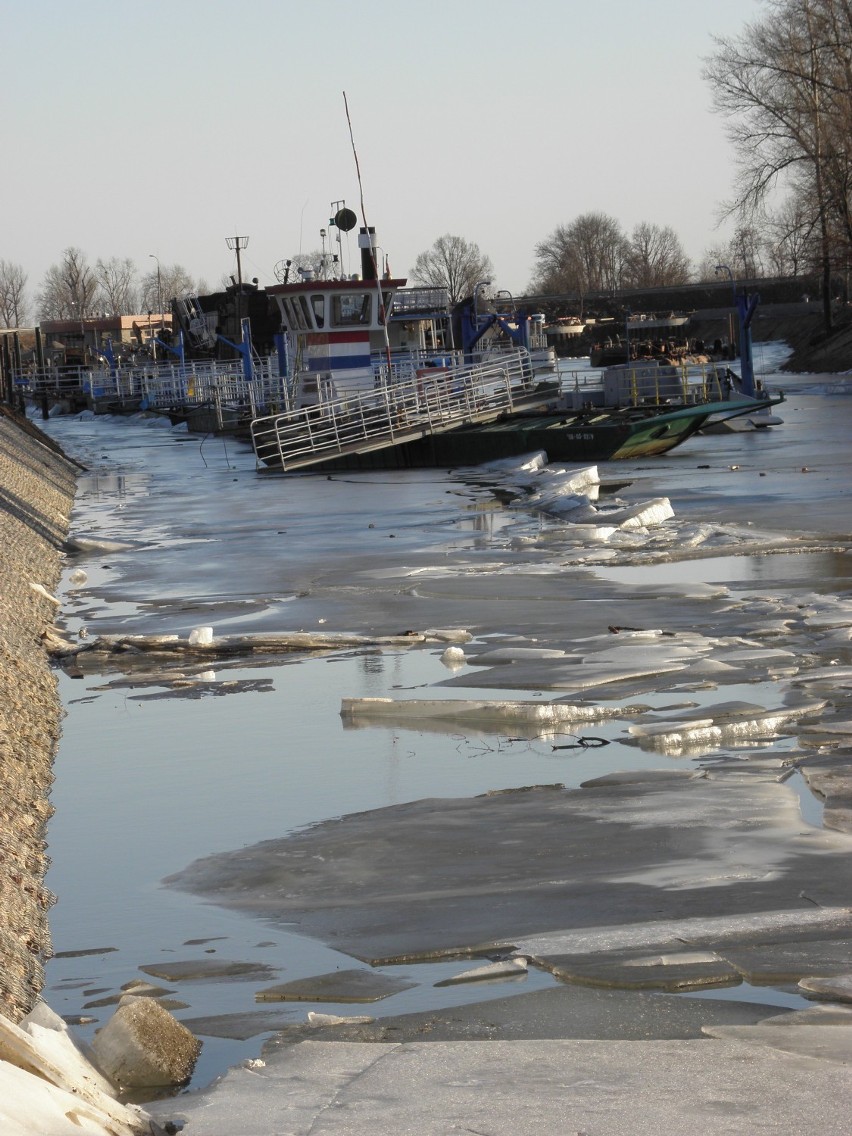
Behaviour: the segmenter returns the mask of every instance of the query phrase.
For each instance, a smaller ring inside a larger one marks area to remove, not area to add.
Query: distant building
[[[111,342],[116,358],[131,360],[138,355],[149,356],[154,354],[154,339],[160,338],[167,342],[171,340],[172,318],[171,312],[157,312],[117,316],[89,317],[82,319],[45,320],[41,322],[40,327],[45,364],[49,366],[90,366],[97,363],[107,349],[107,341]]]

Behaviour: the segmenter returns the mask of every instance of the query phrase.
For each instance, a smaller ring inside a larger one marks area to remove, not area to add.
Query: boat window
[[[383,293],[383,303],[385,314],[385,318],[388,319],[393,308],[395,292],[389,291]]]
[[[299,295],[296,299],[300,309],[300,313],[303,328],[308,330],[312,329],[313,325],[311,314],[306,296]]]
[[[284,300],[284,306],[288,325],[290,330],[298,331],[299,330],[306,330],[301,311],[297,303],[293,300]]]
[[[323,328],[325,317],[325,296],[322,294],[316,294],[311,296],[311,304],[313,311],[314,318],[317,328]]]
[[[371,324],[372,296],[368,293],[355,293],[353,294],[345,294],[333,297],[333,322],[335,326],[346,326]]]

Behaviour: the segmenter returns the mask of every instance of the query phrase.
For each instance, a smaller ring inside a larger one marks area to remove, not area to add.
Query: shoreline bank
[[[44,964],[52,949],[47,913],[54,899],[43,883],[47,868],[46,829],[51,812],[49,793],[53,778],[52,767],[60,733],[61,705],[42,636],[52,625],[59,604],[51,597],[61,575],[64,543],[76,489],[77,466],[28,423],[6,412],[0,415],[0,577],[4,581],[0,601],[0,783],[3,865],[0,875],[0,1013],[17,1023],[32,1010],[44,987]]]

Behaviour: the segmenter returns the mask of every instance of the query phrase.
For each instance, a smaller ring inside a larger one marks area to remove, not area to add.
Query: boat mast
[[[367,220],[360,166],[356,148],[346,92],[344,90],[343,98],[358,182],[362,217],[364,228],[363,232],[359,237],[359,242],[362,252],[362,277],[367,280],[365,271],[367,264],[371,264],[373,278],[376,283],[379,319],[383,332],[389,379],[391,368],[391,354],[387,322],[387,313],[384,308],[383,296],[373,241],[374,230],[370,228]],[[369,262],[366,254],[365,249],[369,249]]]

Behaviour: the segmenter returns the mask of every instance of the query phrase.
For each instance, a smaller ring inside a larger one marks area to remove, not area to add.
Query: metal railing
[[[421,312],[437,312],[448,315],[450,307],[447,288],[437,288],[423,287],[421,288],[401,288],[395,293],[392,311],[392,317]]]
[[[206,360],[159,364],[152,362],[144,365],[35,371],[16,376],[14,387],[37,401],[43,394],[59,397],[84,396],[96,406],[113,404],[124,407],[136,404],[143,408],[158,410],[214,404],[245,412],[248,417],[254,417],[259,413],[290,408],[291,393],[286,377],[279,374],[276,357],[253,357],[253,378],[246,378],[241,360],[218,361]]]
[[[532,389],[528,352],[520,351],[498,363],[478,364],[445,370],[431,369],[420,371],[411,379],[382,383],[371,390],[354,393],[287,413],[259,418],[251,424],[252,441],[258,463],[288,470],[309,466],[336,456],[380,449],[478,421],[485,421],[512,410],[518,398]]]
[[[737,390],[727,375],[727,368],[712,363],[696,364],[674,364],[656,367],[638,362],[635,367],[612,368],[586,371],[561,369],[560,374],[563,395],[577,410],[586,402],[602,406],[638,406],[676,404],[693,404],[727,399]]]

